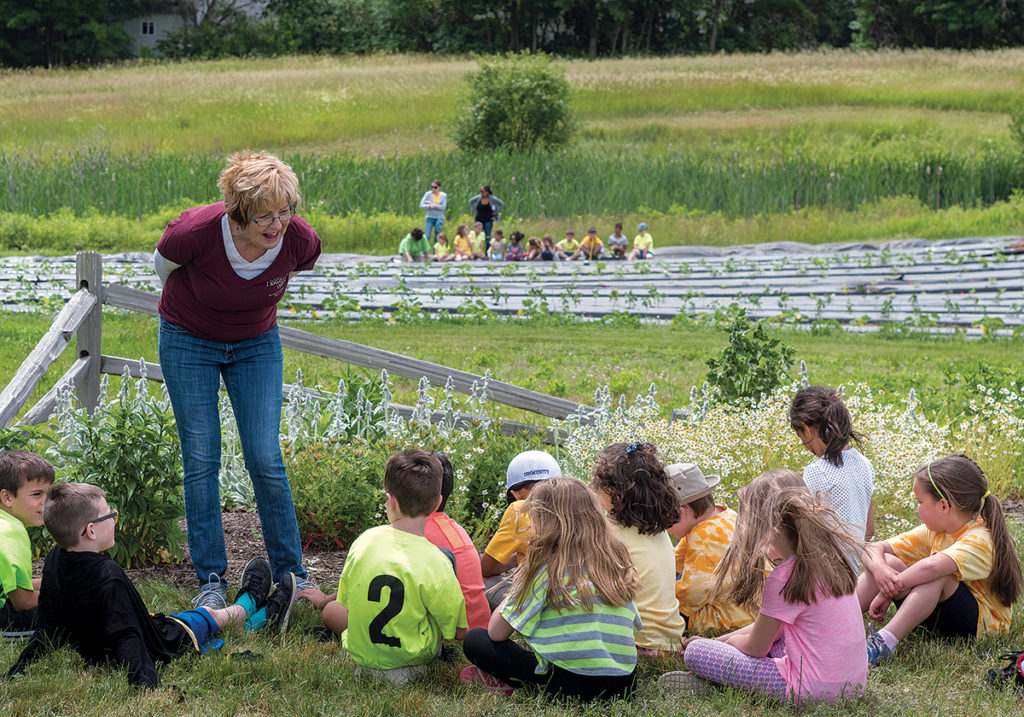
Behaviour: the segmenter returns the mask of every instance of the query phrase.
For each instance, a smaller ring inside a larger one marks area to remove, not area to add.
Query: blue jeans
[[[486,252],[484,253],[489,253],[489,249],[491,241],[492,229],[493,225],[493,221],[489,221],[485,222],[482,222],[485,235],[485,240]]]
[[[177,325],[160,319],[159,359],[175,416],[182,448],[186,520],[190,554],[201,586],[214,574],[223,579],[228,569],[221,513],[219,482],[221,435],[218,407],[220,383],[223,378],[237,422],[245,464],[253,484],[264,541],[275,581],[289,571],[305,578],[300,539],[292,497],[279,443],[283,374],[283,355],[277,326],[253,339],[230,343],[210,341],[196,337]]]
[[[444,220],[443,218],[435,218],[427,217],[425,221],[424,232],[424,236],[427,240],[432,241],[436,238],[436,234],[443,232]],[[435,231],[434,239],[432,239],[431,232]]]

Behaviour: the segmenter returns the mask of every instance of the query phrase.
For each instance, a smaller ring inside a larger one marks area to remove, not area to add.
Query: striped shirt
[[[546,674],[552,664],[572,673],[589,676],[623,676],[631,674],[636,666],[637,658],[634,631],[641,629],[642,625],[636,606],[632,601],[620,606],[606,606],[596,594],[589,612],[580,606],[557,611],[545,603],[548,581],[547,572],[541,572],[535,581],[532,593],[519,608],[514,606],[516,596],[511,594],[501,608],[501,613],[511,626],[520,633],[537,657],[536,674]],[[574,588],[570,594],[577,595]]]

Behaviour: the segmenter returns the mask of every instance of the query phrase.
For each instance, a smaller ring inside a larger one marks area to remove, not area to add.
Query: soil
[[[266,555],[258,515],[254,512],[224,512],[222,516],[228,560],[228,580],[236,586],[246,563],[252,558]],[[187,544],[183,545],[185,560],[179,564],[165,564],[133,569],[128,571],[133,580],[144,580],[173,584],[187,592],[196,590],[196,579]],[[328,592],[333,592],[330,586],[336,583],[344,563],[346,553],[342,550],[322,551],[311,548],[303,553],[303,563],[307,570],[309,579],[326,587]],[[185,528],[183,518],[180,527]]]

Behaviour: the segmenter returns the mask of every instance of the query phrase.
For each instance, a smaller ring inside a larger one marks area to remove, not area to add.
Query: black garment
[[[154,687],[160,683],[154,662],[167,662],[194,649],[190,635],[180,624],[162,614],[150,615],[132,582],[117,563],[104,555],[92,552],[69,552],[57,546],[47,556],[43,570],[35,634],[8,674],[19,674],[30,664],[45,655],[53,646],[70,645],[92,663],[110,663],[128,668],[128,679],[132,685]]]
[[[922,621],[920,625],[937,637],[947,639],[959,639],[972,640],[976,639],[979,613],[979,607],[976,599],[964,582],[960,582],[955,592],[944,601],[939,602],[931,614]],[[903,600],[893,600],[894,604],[898,607],[902,604]]]
[[[534,653],[509,640],[495,642],[490,639],[485,628],[474,628],[468,632],[463,643],[463,650],[468,660],[482,670],[506,682],[524,684],[537,684],[550,693],[561,697],[574,698],[584,701],[628,696],[633,691],[636,674],[635,670],[627,676],[587,676],[571,672],[552,664],[547,674],[539,675],[534,672],[538,663]]]
[[[28,637],[35,628],[36,618],[36,608],[23,611],[17,610],[12,604],[9,597],[0,610],[0,631],[3,635],[4,639],[11,638]]]
[[[475,213],[474,222],[479,222],[483,223],[492,222],[494,219],[495,211],[494,213],[493,205],[489,199],[487,204],[485,204],[481,201],[477,203]]]

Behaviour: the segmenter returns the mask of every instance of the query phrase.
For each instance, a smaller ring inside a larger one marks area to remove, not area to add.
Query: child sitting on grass
[[[640,584],[635,599],[644,628],[636,636],[636,643],[642,655],[657,656],[664,652],[679,653],[685,628],[675,593],[674,553],[670,537],[666,531],[678,521],[680,514],[679,499],[652,444],[637,442],[629,443],[621,442],[606,447],[597,457],[590,486],[597,494],[599,503],[606,509],[613,527],[612,534],[625,544],[638,573]]]
[[[715,591],[716,571],[732,540],[735,531],[736,513],[726,506],[715,504],[712,494],[720,479],[715,475],[705,476],[694,463],[668,465],[665,470],[682,503],[679,521],[667,531],[680,539],[675,549],[677,578],[675,590],[681,612],[686,619],[688,632],[692,635],[733,630],[753,622],[757,612],[740,606],[723,597],[732,586],[727,575],[722,591]],[[801,484],[800,476],[790,472],[797,485]]]
[[[466,632],[466,605],[455,570],[455,560],[451,553],[431,544],[424,536],[426,523],[441,501],[442,466],[436,457],[425,450],[410,449],[392,455],[385,464],[384,486],[389,524],[368,529],[351,544],[339,582],[337,595],[329,597],[319,590],[305,589],[299,594],[321,612],[322,622],[342,638],[341,642],[359,668],[396,684],[404,684],[425,672],[426,664],[438,654],[442,638],[462,640]]]
[[[434,260],[443,262],[453,260],[454,254],[447,236],[444,232],[437,233],[437,239],[434,245]]]
[[[89,662],[100,664],[109,663],[127,669],[131,686],[155,687],[160,683],[155,663],[169,661],[188,653],[204,653],[223,645],[215,636],[225,625],[261,621],[252,628],[285,623],[294,597],[294,577],[290,572],[268,599],[273,584],[270,563],[261,558],[253,559],[245,569],[236,603],[223,609],[199,608],[171,615],[151,614],[128,576],[116,562],[100,553],[114,546],[118,512],[108,507],[104,491],[97,486],[79,483],[58,483],[51,488],[44,509],[45,526],[58,544],[47,556],[42,576],[36,632],[8,674],[16,675],[56,646],[70,645]]]
[[[509,504],[496,531],[481,556],[481,567],[490,607],[494,609],[503,600],[508,588],[507,578],[502,574],[515,567],[525,554],[530,534],[529,518],[523,509],[524,502],[537,482],[563,475],[560,466],[551,455],[543,451],[532,450],[520,453],[511,460],[506,470],[506,498]]]
[[[525,251],[521,241],[526,237],[522,232],[517,231],[513,231],[510,236],[508,248],[506,249],[505,258],[508,261],[518,261],[522,260]]]
[[[477,628],[468,633],[462,647],[471,665],[460,673],[461,682],[480,685],[510,695],[514,686],[536,684],[553,694],[582,700],[626,696],[633,690],[637,657],[633,636],[641,624],[633,598],[639,582],[625,545],[615,539],[592,494],[582,482],[569,478],[557,478],[537,484],[524,504],[533,529],[526,556],[516,570],[510,594],[492,617],[487,629]],[[530,649],[525,649],[509,639],[517,631]]]
[[[977,636],[1008,631],[1011,623],[1012,607],[1024,587],[1020,561],[1007,527],[999,500],[990,493],[984,473],[976,463],[964,455],[950,455],[920,467],[913,477],[913,491],[922,525],[893,538],[868,545],[864,552],[864,570],[856,587],[861,608],[874,620],[883,621],[891,601],[899,606],[890,622],[867,638],[867,653],[871,666],[890,660],[897,643],[921,623],[940,637],[972,640]]]
[[[472,250],[473,259],[483,260],[487,259],[487,237],[484,228],[483,223],[478,221],[474,223],[474,228],[469,234],[469,239]]]
[[[855,592],[856,576],[846,557],[848,548],[855,544],[837,513],[820,497],[811,495],[788,471],[768,471],[739,491],[739,508],[735,536],[720,566],[717,587],[721,588],[729,575],[733,580],[728,599],[751,610],[760,605],[760,613],[753,624],[714,639],[688,638],[683,658],[689,671],[667,672],[658,681],[669,690],[702,692],[710,682],[757,691],[778,699],[837,701],[861,695],[869,671],[863,644],[864,629]],[[782,561],[766,576],[769,561]]]
[[[454,240],[454,261],[463,261],[473,259],[473,249],[466,224],[462,223],[456,227],[456,232]]]
[[[466,613],[468,628],[487,627],[491,612],[485,593],[479,555],[471,539],[463,527],[443,512],[448,499],[454,488],[454,472],[452,464],[445,454],[434,451],[433,456],[438,459],[442,467],[441,502],[436,511],[430,515],[425,526],[424,537],[438,547],[450,551],[454,556],[457,575],[466,604]]]
[[[492,261],[504,261],[506,248],[505,242],[502,230],[496,229],[493,233],[493,237],[488,250],[489,259]]]
[[[17,449],[0,452],[0,629],[4,640],[26,639],[32,636],[35,623],[39,594],[39,579],[32,578],[32,550],[27,528],[43,525],[43,509],[47,492],[53,483],[55,475],[53,467],[45,458],[29,451]]]

